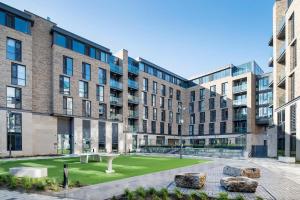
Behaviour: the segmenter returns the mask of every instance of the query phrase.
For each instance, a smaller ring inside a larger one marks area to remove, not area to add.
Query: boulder
[[[205,183],[206,179],[206,174],[204,173],[183,173],[175,176],[175,183],[177,187],[190,188],[195,189],[199,189],[203,187]]]
[[[239,176],[240,177],[225,177],[220,180],[220,184],[228,191],[233,192],[242,192],[253,193],[255,192],[258,185],[258,182],[255,180],[247,177],[243,177]]]
[[[38,178],[47,177],[47,168],[43,168],[29,167],[13,167],[15,168],[10,168],[9,171],[10,174],[17,177],[23,177]]]
[[[260,169],[258,168],[253,167],[249,167],[231,166],[225,166],[223,169],[223,173],[227,175],[236,177],[239,176],[245,176],[249,178],[259,178],[260,176]]]

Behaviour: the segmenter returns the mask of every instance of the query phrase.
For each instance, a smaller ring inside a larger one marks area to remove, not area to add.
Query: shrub
[[[190,195],[189,199],[192,200],[196,200],[194,199],[198,198],[198,194],[196,192],[192,192]]]
[[[263,200],[263,198],[259,196],[258,197],[257,195],[256,200]]]
[[[144,188],[142,187],[138,187],[135,191],[135,195],[138,197],[140,197],[144,199],[145,199],[146,195],[146,192]]]
[[[152,200],[161,200],[161,198],[156,194],[154,194],[152,198]]]
[[[134,200],[134,193],[127,188],[126,188],[124,192],[125,196],[128,200]]]
[[[150,187],[146,192],[146,194],[152,196],[152,195],[156,195],[157,193],[156,189],[154,187]]]
[[[160,191],[160,195],[162,199],[163,200],[168,200],[169,198],[169,193],[167,189],[166,188],[162,188]]]
[[[181,191],[177,188],[175,190],[174,188],[174,193],[176,197],[176,199],[183,199],[183,195]]]
[[[229,200],[228,193],[224,192],[223,192],[219,193],[219,194],[217,198],[217,200]]]
[[[45,179],[38,179],[38,181],[37,179],[35,183],[34,183],[36,190],[43,191],[47,190],[46,189],[47,184],[46,183]]]
[[[202,200],[208,200],[209,199],[208,195],[204,192],[199,192],[198,195],[199,199]]]
[[[58,191],[59,189],[59,185],[57,181],[55,180],[57,179],[51,178],[52,179],[48,178],[46,180],[47,187],[49,190]]]
[[[33,187],[33,182],[31,178],[29,177],[24,177],[20,179],[21,185],[21,187],[27,191],[31,190]]]
[[[245,198],[241,195],[239,195],[235,197],[234,200],[245,200]]]

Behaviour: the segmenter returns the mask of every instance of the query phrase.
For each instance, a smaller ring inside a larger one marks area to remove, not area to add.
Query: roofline
[[[155,64],[143,58],[139,57],[138,56],[137,60],[144,63],[154,67],[158,69],[171,75],[181,79],[184,81],[189,81],[189,80],[172,72]]]
[[[53,26],[52,29],[52,31],[60,33],[64,35],[69,36],[75,39],[80,41],[97,48],[110,54],[112,54],[110,50],[110,49],[96,43],[82,37],[66,30],[57,26]]]
[[[35,22],[30,18],[32,17],[28,14],[22,11],[12,7],[8,5],[1,2],[0,3],[0,9],[3,10],[4,10],[8,12],[18,16],[31,22],[32,25]]]
[[[232,68],[234,65],[232,64],[228,64],[216,70],[200,75],[196,75],[193,77],[189,78],[189,81],[192,81],[196,79],[210,75],[215,73],[218,72],[222,71],[226,69]]]

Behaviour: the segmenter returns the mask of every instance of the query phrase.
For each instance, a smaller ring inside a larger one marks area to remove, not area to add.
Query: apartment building
[[[299,58],[300,51],[297,39],[300,35],[300,28],[299,24],[300,20],[300,2],[297,0],[276,0],[273,9],[273,34],[268,45],[273,47],[273,55],[268,65],[273,68],[273,91],[274,99],[273,103],[274,111],[274,126],[276,139],[273,144],[277,150],[276,154],[281,155],[294,157],[298,160],[300,160],[300,120],[299,116],[300,110],[299,102],[300,96],[300,81],[296,78],[300,78],[300,71],[298,65],[297,58]]]
[[[133,59],[125,49],[113,54],[110,49],[61,28],[55,23],[27,11],[20,11],[4,4],[0,3],[0,138],[0,151],[3,156],[43,155],[52,154],[67,154],[94,151],[117,151],[121,153],[138,148],[144,145],[177,145],[182,140],[187,144],[244,144],[250,152],[254,146],[268,146],[266,142],[266,128],[270,118],[269,105],[260,101],[272,95],[264,86],[269,84],[269,78],[254,61],[236,66],[230,65],[220,70],[189,80],[173,73],[143,58]]]

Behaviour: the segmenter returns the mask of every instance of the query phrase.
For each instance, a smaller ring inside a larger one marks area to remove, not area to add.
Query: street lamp
[[[183,112],[185,109],[185,107],[182,107],[180,110],[180,122],[181,126],[180,141],[180,159],[182,159],[182,154],[183,144],[182,135],[182,131],[183,127],[182,127],[184,123],[183,116]]]

